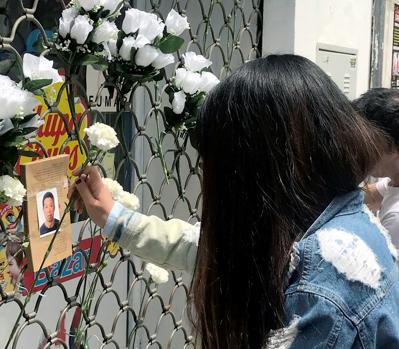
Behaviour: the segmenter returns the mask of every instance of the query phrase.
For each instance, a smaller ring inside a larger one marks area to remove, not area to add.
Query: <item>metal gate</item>
[[[88,348],[195,348],[195,337],[186,315],[186,303],[190,282],[190,275],[171,272],[169,282],[158,286],[151,282],[141,260],[129,255],[128,251],[107,249],[106,263],[99,265],[94,263],[90,273],[62,283],[57,275],[47,274],[48,284],[42,291],[33,294],[29,301],[19,293],[8,293],[0,287],[0,347],[5,348],[19,313],[23,310],[8,348],[74,348],[77,309],[81,306],[82,285],[94,285],[88,315],[79,321]],[[201,175],[198,169],[198,157],[187,138],[181,137],[169,131],[164,136],[165,128],[161,110],[168,97],[165,91],[167,80],[135,86],[126,105],[126,111],[117,119],[115,113],[106,113],[99,111],[85,99],[85,77],[81,77],[79,95],[85,107],[81,117],[92,122],[98,120],[113,125],[123,135],[125,148],[129,153],[118,150],[113,158],[109,159],[114,165],[114,175],[125,189],[135,193],[140,199],[142,212],[159,216],[164,219],[175,217],[194,223],[200,220],[201,196]],[[178,58],[186,51],[195,51],[212,60],[211,71],[221,79],[246,61],[260,56],[263,0],[137,0],[129,2],[131,6],[157,14],[163,18],[172,8],[188,17],[191,29],[184,34],[185,41]],[[34,52],[37,36],[43,36],[58,25],[58,19],[65,5],[62,0],[0,0],[0,73],[13,74],[12,70],[7,70],[14,54],[20,55],[27,51]],[[74,251],[83,251],[80,242],[90,237],[90,222],[83,221],[74,224]],[[167,171],[165,175],[156,141],[160,134],[164,135],[161,146]],[[6,247],[13,238],[11,233],[1,235],[2,246]],[[58,107],[56,99],[51,107],[51,112],[57,112]],[[60,152],[65,151],[65,146],[73,139],[67,139]],[[167,68],[167,78],[171,76],[173,68]]]

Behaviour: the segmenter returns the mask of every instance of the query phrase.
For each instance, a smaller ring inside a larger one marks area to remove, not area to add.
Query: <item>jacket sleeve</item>
[[[134,255],[167,269],[178,270],[184,270],[190,272],[194,269],[198,245],[200,226],[199,222],[194,225],[178,219],[173,219],[165,221],[155,216],[149,216],[127,209],[117,201],[114,205],[103,230],[103,235],[111,240],[116,242],[123,248],[130,250]]]
[[[298,291],[286,296],[285,303],[286,327],[271,332],[266,343],[266,349],[281,349],[286,348],[293,349],[316,348],[320,349],[343,348],[360,348],[355,328],[349,322],[338,307],[330,301],[323,297],[311,293]]]

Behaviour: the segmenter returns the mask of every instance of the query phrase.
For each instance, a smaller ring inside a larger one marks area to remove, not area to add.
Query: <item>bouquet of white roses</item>
[[[108,61],[113,59],[108,46],[108,42],[117,39],[118,31],[115,21],[120,15],[120,11],[123,5],[123,0],[72,0],[66,9],[62,12],[62,16],[59,20],[59,27],[55,39],[55,45],[56,53],[62,61],[65,67],[70,69],[72,74],[82,65],[92,65],[95,69],[105,70],[108,65]]]
[[[40,102],[34,96],[43,94],[43,88],[51,84],[62,80],[57,71],[53,67],[53,62],[41,56],[37,57],[30,54],[25,54],[23,60],[23,74],[24,78],[18,84],[7,76],[0,74],[0,104],[2,107],[0,110],[0,146],[1,150],[0,161],[0,203],[4,203],[12,205],[21,205],[25,190],[20,182],[14,178],[14,167],[20,155],[31,156],[38,156],[33,152],[24,149],[24,144],[29,138],[34,137],[38,129],[43,122],[33,110]]]
[[[188,132],[191,136],[191,131],[195,128],[197,116],[199,110],[206,96],[212,88],[219,83],[219,79],[212,73],[205,70],[213,63],[204,57],[190,51],[183,54],[183,62],[182,66],[176,69],[175,76],[171,79],[171,83],[166,90],[169,95],[169,100],[171,104],[172,108],[168,107],[164,109],[166,125],[168,129],[173,129],[177,132]]]
[[[146,82],[156,80],[160,80],[164,75],[164,67],[175,62],[173,54],[181,47],[185,40],[178,36],[190,27],[186,17],[179,15],[176,11],[172,9],[164,22],[155,14],[142,11],[133,8],[127,10],[124,17],[121,30],[118,34],[117,40],[113,39],[109,40],[107,44],[113,58],[110,63],[107,76],[108,80],[113,82],[119,89],[123,96],[130,91],[134,83],[139,82]]]

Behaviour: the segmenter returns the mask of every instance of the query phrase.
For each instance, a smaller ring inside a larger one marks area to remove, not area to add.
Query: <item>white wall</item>
[[[295,53],[316,61],[316,47],[318,43],[343,47],[357,50],[358,56],[357,77],[356,96],[368,90],[369,83],[371,34],[372,0],[265,0],[264,20],[263,54],[276,53]],[[294,17],[294,26],[291,18]]]

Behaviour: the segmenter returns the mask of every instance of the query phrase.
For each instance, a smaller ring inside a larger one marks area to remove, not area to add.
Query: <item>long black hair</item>
[[[216,87],[207,98],[198,121],[199,152],[203,162],[203,206],[201,236],[192,288],[194,319],[201,337],[203,349],[261,348],[270,329],[281,327],[283,320],[283,282],[290,250],[294,241],[299,238],[335,196],[354,190],[378,158],[381,150],[376,141],[378,133],[353,110],[349,101],[325,73],[311,61],[295,55],[272,55],[245,64]]]

